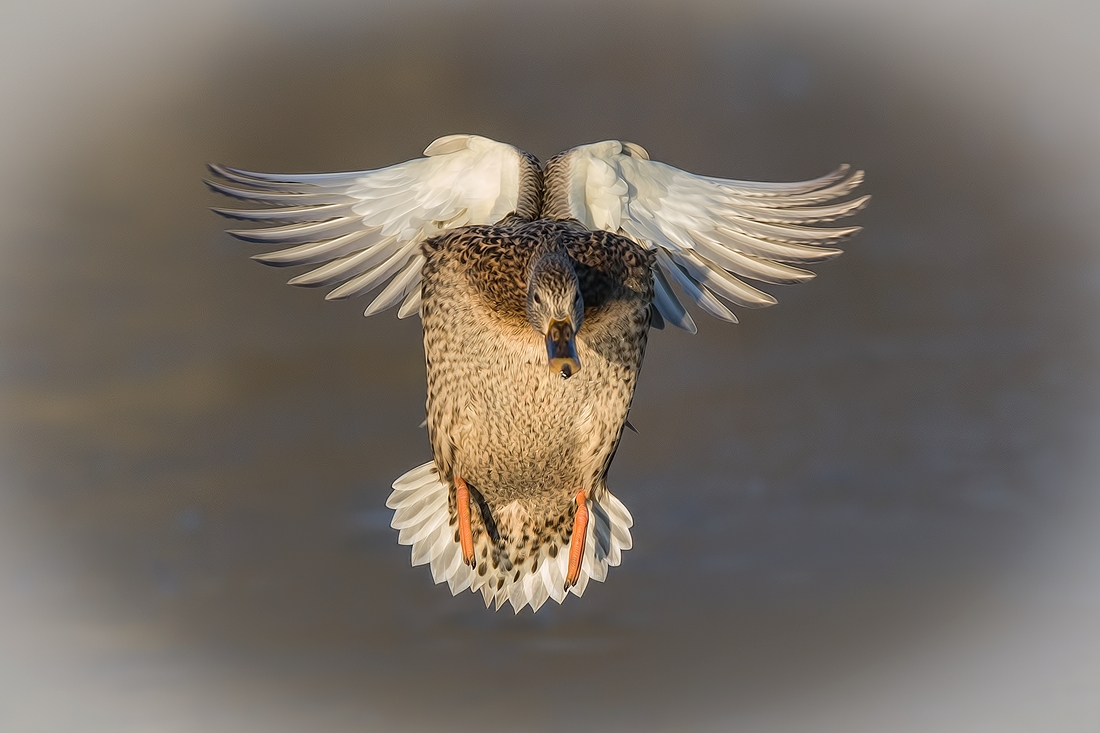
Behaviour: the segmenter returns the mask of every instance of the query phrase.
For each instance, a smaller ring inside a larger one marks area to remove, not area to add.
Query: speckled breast
[[[494,512],[516,501],[534,518],[564,515],[578,490],[599,491],[625,421],[644,350],[651,289],[624,287],[620,294],[594,293],[576,342],[582,370],[567,380],[549,369],[544,338],[529,325],[521,309],[526,295],[524,240],[478,236],[491,228],[481,228],[465,238],[452,236],[424,249],[429,258],[424,268],[423,317],[428,383],[428,427],[437,465],[444,476],[460,475],[478,490]],[[494,278],[512,279],[516,295],[514,306],[487,302],[474,280],[485,267],[494,267]],[[471,247],[476,246],[478,259],[470,259]]]

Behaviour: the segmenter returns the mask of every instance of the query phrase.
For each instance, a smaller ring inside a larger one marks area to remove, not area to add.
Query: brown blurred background
[[[0,267],[0,457],[0,730],[24,731],[681,730],[1093,731],[1100,717],[1100,577],[1094,494],[1098,368],[1096,211],[1100,189],[1100,95],[1092,77],[1100,57],[1089,36],[1100,16],[1086,4],[920,3],[409,3],[403,11],[354,3],[199,2],[166,10],[123,1],[44,8],[17,2],[3,11],[2,263]],[[418,319],[361,318],[364,302],[325,303],[320,292],[283,287],[290,273],[259,267],[205,207],[223,204],[200,185],[207,160],[272,172],[371,169],[415,157],[435,136],[469,131],[517,144],[543,158],[573,145],[615,137],[640,143],[657,159],[702,174],[761,180],[808,179],[846,161],[868,170],[865,231],[808,286],[772,289],[782,303],[728,326],[699,315],[700,334],[665,331],[654,335],[630,420],[610,484],[635,515],[635,545],[606,583],[537,614],[485,611],[478,596],[451,597],[397,545],[384,504],[392,479],[431,456],[422,430],[424,378]]]

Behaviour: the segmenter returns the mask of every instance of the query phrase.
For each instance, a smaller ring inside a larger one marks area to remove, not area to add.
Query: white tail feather
[[[568,545],[553,558],[544,552],[538,560],[538,569],[532,573],[526,564],[517,580],[512,573],[487,572],[483,576],[462,562],[460,548],[454,537],[455,531],[449,516],[449,487],[439,476],[433,461],[411,470],[396,480],[386,506],[395,510],[391,526],[399,530],[399,543],[412,546],[412,565],[429,564],[433,579],[436,584],[447,582],[454,596],[468,589],[481,593],[487,607],[495,602],[497,610],[507,601],[517,614],[527,604],[536,612],[549,598],[561,604],[567,595],[564,583],[568,567]],[[632,547],[630,528],[634,521],[625,506],[608,491],[598,500],[588,499],[590,515],[581,572],[577,583],[567,591],[581,597],[591,579],[603,583],[609,566],[620,565],[622,552]]]

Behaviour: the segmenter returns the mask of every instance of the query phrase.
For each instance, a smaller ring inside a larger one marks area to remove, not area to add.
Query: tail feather
[[[569,552],[564,548],[553,558],[544,549],[538,557],[508,572],[486,565],[484,559],[478,571],[464,564],[450,517],[448,484],[440,478],[433,461],[410,470],[394,482],[392,493],[385,504],[395,511],[391,526],[399,530],[398,542],[403,545],[412,545],[412,565],[429,564],[434,583],[447,583],[453,595],[469,590],[481,593],[487,607],[495,603],[497,609],[509,602],[517,614],[527,604],[536,612],[549,598],[561,604],[568,594],[582,596],[590,580],[605,581],[608,567],[620,565],[622,552],[632,546],[630,528],[634,521],[625,506],[608,491],[598,500],[588,498],[590,516],[581,571],[577,583],[569,589],[565,588]]]

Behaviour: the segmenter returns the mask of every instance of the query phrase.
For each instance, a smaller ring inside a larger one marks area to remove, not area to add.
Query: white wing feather
[[[232,235],[249,242],[290,247],[254,256],[258,261],[275,266],[322,265],[290,280],[291,284],[309,286],[338,286],[326,296],[331,299],[359,296],[393,280],[364,311],[366,316],[400,304],[400,318],[419,312],[421,256],[419,243],[448,229],[475,224],[494,224],[518,208],[523,154],[515,147],[475,135],[450,135],[437,140],[427,147],[424,157],[377,170],[339,173],[286,175],[249,172],[218,165],[210,167],[224,181],[206,181],[214,191],[270,207],[257,209],[214,209],[224,216],[270,225],[264,228],[229,231]]]
[[[842,252],[832,246],[860,231],[859,227],[832,228],[812,226],[845,217],[866,206],[869,195],[838,203],[829,203],[850,193],[863,180],[863,173],[844,166],[821,178],[797,183],[762,183],[698,176],[650,159],[644,148],[630,143],[608,141],[574,148],[550,161],[547,168],[547,199],[552,202],[548,215],[558,218],[573,217],[592,229],[601,229],[625,235],[656,253],[655,305],[665,320],[693,332],[697,329],[669,285],[670,279],[705,311],[724,320],[736,322],[736,317],[720,299],[750,309],[774,304],[775,298],[748,285],[742,278],[775,284],[803,282],[815,274],[791,265],[826,260]]]

